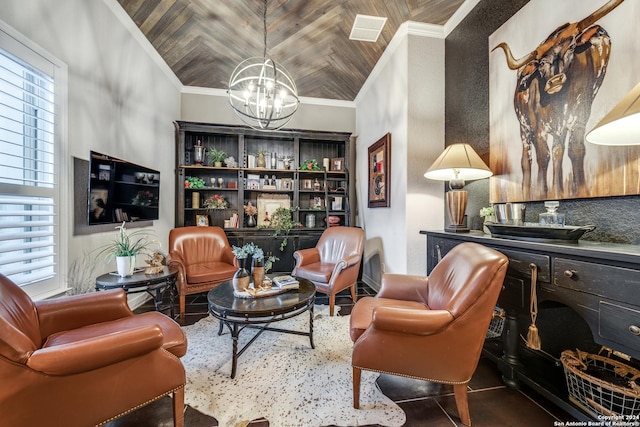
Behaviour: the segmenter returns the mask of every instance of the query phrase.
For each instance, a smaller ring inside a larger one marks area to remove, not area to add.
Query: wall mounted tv
[[[159,216],[159,185],[160,175],[159,171],[135,164],[97,152],[91,151],[90,155],[87,219],[89,225],[111,223],[118,223],[125,221],[157,220]]]

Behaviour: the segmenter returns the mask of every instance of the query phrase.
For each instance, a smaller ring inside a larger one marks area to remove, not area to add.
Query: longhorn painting
[[[491,138],[490,161],[494,175],[491,179],[491,201],[495,203],[640,194],[639,158],[640,148],[596,146],[586,142],[584,136],[640,79],[640,35],[637,28],[640,17],[640,7],[637,0],[532,0],[489,38],[490,60],[490,124]]]

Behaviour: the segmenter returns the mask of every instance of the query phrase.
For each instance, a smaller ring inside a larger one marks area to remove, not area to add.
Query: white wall
[[[88,160],[90,149],[160,170],[161,175],[160,220],[154,222],[154,229],[162,245],[166,250],[169,229],[174,225],[175,176],[174,169],[174,132],[172,121],[180,117],[180,83],[158,59],[158,54],[149,50],[149,45],[116,0],[93,1],[79,0],[52,1],[48,0],[3,0],[1,19],[68,65],[68,152],[64,154],[69,165],[73,165],[72,157]],[[99,233],[86,236],[73,236],[73,206],[61,206],[61,218],[65,223],[68,236],[68,247],[60,249],[66,252],[70,267],[75,261],[84,259],[83,254],[111,240],[113,233]],[[98,264],[94,272],[81,263],[79,271],[75,271],[71,280],[92,281],[98,274],[115,269],[113,265]],[[69,193],[73,194],[73,171],[68,170]],[[86,209],[79,195],[75,195],[76,209]]]
[[[443,227],[443,188],[441,183],[429,183],[422,175],[444,148],[444,41],[439,28],[438,37],[397,33],[388,49],[356,99],[357,161],[357,184],[361,223],[365,229],[368,242],[382,243],[384,254],[384,271],[394,273],[426,274],[426,241],[419,231],[425,229],[438,229]],[[391,191],[389,208],[367,208],[368,147],[388,132],[391,132]]]
[[[283,129],[297,129],[342,132],[355,132],[355,103],[348,101],[325,100],[303,97],[298,109],[290,121]],[[187,121],[209,123],[233,125],[244,125],[231,108],[225,91],[191,87],[185,87],[181,99],[181,120]]]

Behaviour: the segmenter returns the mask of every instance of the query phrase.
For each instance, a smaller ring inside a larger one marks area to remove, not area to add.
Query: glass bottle
[[[557,210],[559,206],[559,201],[547,201],[544,203],[546,211],[547,212],[539,214],[539,224],[554,227],[563,227],[565,224],[565,213],[558,213]]]

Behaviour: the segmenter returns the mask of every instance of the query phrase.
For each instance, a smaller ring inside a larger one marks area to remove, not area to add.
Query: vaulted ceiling
[[[343,100],[353,100],[401,24],[407,21],[444,25],[465,0],[269,0],[267,11],[267,53],[289,71],[297,86],[299,96]],[[184,85],[209,88],[226,89],[231,74],[238,63],[252,56],[262,56],[264,48],[263,0],[117,0]],[[356,14],[388,17],[387,21],[377,42],[351,41],[349,36]]]

